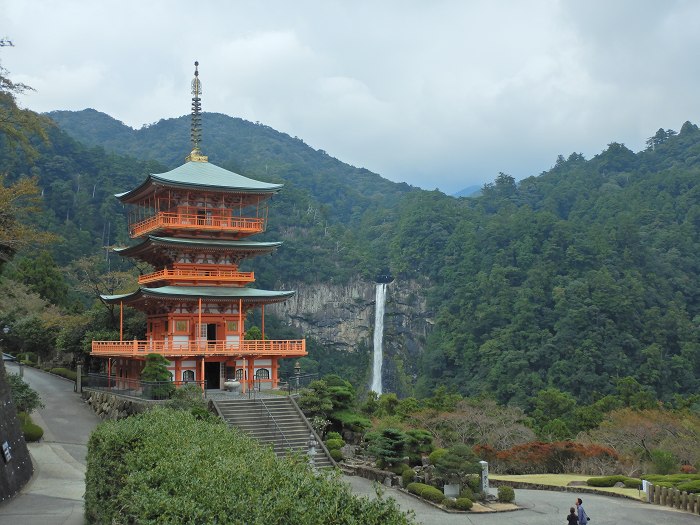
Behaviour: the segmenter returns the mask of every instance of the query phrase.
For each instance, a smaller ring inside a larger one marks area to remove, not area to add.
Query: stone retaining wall
[[[82,397],[98,416],[104,419],[122,419],[134,414],[142,413],[149,407],[158,402],[130,398],[103,391],[91,390],[84,388],[82,393]]]
[[[386,471],[364,465],[356,464],[358,465],[343,465],[342,469],[350,475],[356,475],[368,479],[372,481],[376,481],[386,486],[398,486],[400,477],[390,471]]]

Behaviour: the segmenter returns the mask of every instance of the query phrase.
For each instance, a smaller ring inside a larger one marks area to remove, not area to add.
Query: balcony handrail
[[[230,270],[186,269],[165,269],[141,276],[138,279],[139,284],[155,280],[168,279],[185,278],[205,280],[213,280],[254,281],[254,272],[243,272]]]
[[[157,341],[143,340],[119,341],[92,341],[92,355],[118,356],[144,356],[150,353],[172,356],[222,356],[251,354],[268,355],[287,355],[302,356],[306,355],[305,339],[298,340],[249,340],[227,341],[201,340],[183,341],[161,340]]]
[[[262,218],[240,217],[217,215],[204,216],[195,214],[166,212],[157,212],[156,214],[138,222],[130,224],[130,231],[132,236],[138,233],[141,234],[161,226],[174,226],[184,228],[189,228],[220,229],[232,231],[260,232],[264,231],[265,220]]]

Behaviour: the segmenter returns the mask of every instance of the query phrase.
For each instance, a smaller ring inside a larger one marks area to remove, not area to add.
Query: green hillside
[[[640,394],[663,400],[692,395],[700,389],[700,237],[700,130],[686,122],[678,133],[662,129],[649,139],[649,149],[636,153],[615,142],[590,161],[575,153],[558,159],[554,169],[519,182],[502,173],[475,198],[455,198],[387,181],[375,174],[345,164],[271,128],[222,115],[205,114],[203,150],[213,162],[256,179],[285,182],[285,191],[274,201],[267,238],[285,241],[280,256],[254,261],[261,287],[280,282],[340,282],[389,270],[398,280],[427,275],[431,284],[426,290],[436,317],[420,363],[416,363],[416,394],[425,396],[441,385],[466,395],[491,394],[501,402],[528,406],[536,392],[552,386],[588,403],[613,392],[622,379],[638,386]],[[12,181],[24,174],[37,175],[48,213],[31,219],[62,236],[52,252],[59,266],[117,241],[126,242],[124,214],[111,194],[133,186],[148,171],[159,171],[179,164],[188,150],[188,118],[165,120],[137,131],[94,111],[51,113],[62,129],[89,145],[85,146],[54,129],[34,165],[7,147],[1,157]]]

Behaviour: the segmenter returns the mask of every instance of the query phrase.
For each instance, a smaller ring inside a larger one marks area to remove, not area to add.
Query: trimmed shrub
[[[88,444],[85,502],[85,515],[87,523],[176,523],[184,525],[215,523],[345,523],[353,522],[373,524],[410,525],[415,521],[400,511],[393,499],[356,498],[337,476],[318,476],[313,473],[306,457],[300,454],[278,459],[272,451],[224,424],[198,420],[187,412],[158,407],[142,414],[116,421],[104,421],[91,434]]]
[[[680,491],[685,491],[689,493],[700,493],[700,481],[697,480],[693,481],[687,481],[679,484],[675,487]]]
[[[342,437],[340,433],[333,431],[332,432],[328,432],[328,433],[326,436],[326,440],[337,439],[341,439],[342,441]]]
[[[515,497],[515,493],[513,488],[508,486],[498,486],[498,501],[504,503],[509,503],[514,501]]]
[[[363,432],[372,427],[372,423],[368,418],[360,414],[346,410],[339,411],[333,412],[330,417],[342,424],[342,426],[355,432]]]
[[[402,481],[402,487],[406,487],[414,481],[416,477],[416,472],[410,467],[406,469],[405,468],[401,475]]]
[[[443,448],[437,448],[439,449],[435,449],[432,453],[431,452],[428,458],[431,465],[435,465],[440,458],[446,454],[448,453],[447,449]]]
[[[325,442],[326,446],[329,450],[340,449],[347,444],[341,439],[327,439]]]
[[[641,480],[637,478],[632,478],[622,475],[612,475],[614,476],[609,476],[590,478],[586,481],[587,485],[594,487],[613,487],[617,483],[621,482],[625,484],[626,487],[633,488],[638,488],[641,484]]]
[[[442,503],[445,498],[444,493],[435,487],[421,483],[414,482],[409,484],[406,488],[410,492],[417,495],[422,498],[437,503]]]
[[[343,460],[344,456],[341,450],[339,449],[330,449],[329,452],[330,456],[332,457],[334,461],[339,462]]]
[[[641,488],[642,484],[642,480],[638,478],[628,478],[623,481],[625,487],[630,488],[638,489]]]
[[[457,510],[461,510],[465,511],[470,510],[473,506],[473,501],[468,498],[461,498],[461,497],[454,500],[447,498],[443,503],[446,507]]]

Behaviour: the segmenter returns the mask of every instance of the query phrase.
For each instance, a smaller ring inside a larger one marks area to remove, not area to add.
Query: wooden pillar
[[[111,358],[108,358],[107,363],[107,376],[108,378],[107,383],[108,389],[111,385]]]
[[[254,362],[255,360],[253,356],[249,356],[247,359],[248,377],[248,381],[249,389],[252,390],[254,389]]]
[[[278,384],[278,359],[280,359],[276,357],[272,357],[271,360],[271,371],[272,389],[277,388]]]
[[[174,359],[175,367],[175,374],[174,380],[179,383],[182,379],[181,368],[181,364],[182,358],[176,358]]]
[[[120,342],[124,341],[123,340],[123,301],[120,301]]]
[[[262,339],[265,340],[265,307],[264,303],[261,307],[261,325]]]
[[[204,355],[201,359],[201,376],[202,386],[202,387],[203,392],[206,388],[206,386],[204,382],[205,380],[205,358]]]
[[[199,348],[201,343],[200,338],[201,340],[202,326],[202,301],[201,296],[198,301],[198,324],[196,336],[197,346]]]
[[[241,347],[243,347],[244,331],[243,323],[242,310],[242,299],[239,299],[238,311],[239,317],[239,331],[240,335]]]

